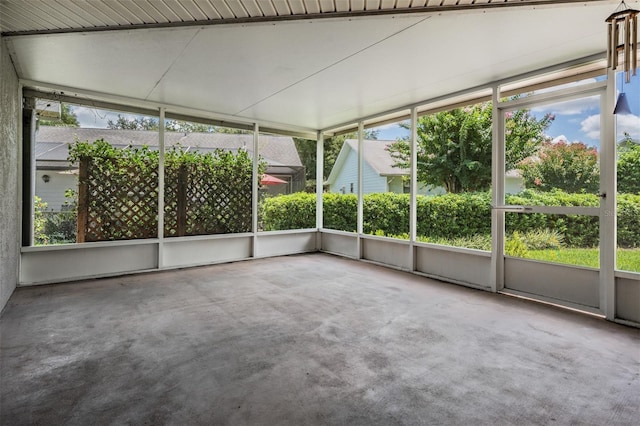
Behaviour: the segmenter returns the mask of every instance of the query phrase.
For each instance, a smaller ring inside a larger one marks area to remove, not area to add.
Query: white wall
[[[0,310],[4,307],[16,286],[17,279],[19,252],[19,212],[18,179],[19,129],[18,125],[19,115],[18,80],[16,73],[8,53],[4,40],[0,36]]]
[[[47,211],[54,211],[58,212],[62,210],[62,206],[68,201],[65,197],[65,191],[68,189],[77,189],[77,175],[66,173],[56,170],[37,170],[35,181],[36,186],[35,193],[43,201],[47,203]],[[45,183],[43,177],[45,175],[49,176],[49,181]]]

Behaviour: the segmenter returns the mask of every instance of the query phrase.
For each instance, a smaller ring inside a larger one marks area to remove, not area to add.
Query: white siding
[[[330,186],[330,192],[340,193],[343,187],[346,194],[351,193],[351,186],[353,183],[353,193],[357,194],[358,190],[357,168],[358,158],[356,151],[350,150],[348,156],[339,172],[334,184]],[[387,192],[387,186],[386,177],[378,175],[366,162],[363,169],[363,183],[364,193]]]
[[[348,156],[338,174],[333,185],[331,185],[330,192],[339,193],[351,193],[351,184],[354,188],[353,193],[357,193],[358,182],[357,173],[357,153],[350,149]]]
[[[63,206],[67,200],[65,197],[65,191],[68,189],[77,189],[77,179],[76,175],[63,173],[55,170],[37,170],[36,175],[36,195],[43,201],[47,203],[47,211],[61,211]],[[45,183],[43,179],[44,174],[49,176],[49,181]]]

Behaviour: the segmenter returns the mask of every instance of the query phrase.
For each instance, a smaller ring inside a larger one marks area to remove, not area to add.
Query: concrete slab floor
[[[48,286],[17,289],[0,318],[0,424],[5,425],[173,424],[177,425],[244,424],[282,425],[325,424],[385,425],[404,424],[526,424],[637,425],[640,418],[640,331],[596,318],[540,304],[443,283],[386,268],[323,254],[310,254]]]

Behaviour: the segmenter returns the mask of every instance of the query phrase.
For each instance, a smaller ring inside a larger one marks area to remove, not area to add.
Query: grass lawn
[[[549,249],[547,250],[528,250],[527,258],[558,263],[575,265],[599,268],[599,249],[573,248],[565,248],[558,250]],[[618,249],[617,254],[617,269],[631,271],[640,272],[640,249]]]

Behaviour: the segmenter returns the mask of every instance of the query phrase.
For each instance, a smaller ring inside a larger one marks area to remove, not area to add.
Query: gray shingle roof
[[[363,145],[364,153],[363,158],[380,176],[400,176],[407,175],[409,171],[398,167],[393,167],[394,161],[390,153],[387,148],[396,141],[382,140],[364,140]],[[354,152],[358,152],[358,141],[354,139],[348,139],[344,141]]]
[[[82,141],[94,141],[101,138],[113,145],[123,147],[130,145],[139,146],[146,145],[152,148],[158,146],[158,131],[123,130],[41,126],[36,133],[35,155],[38,162],[49,161],[66,161],[68,156],[68,144],[73,143],[76,139]],[[165,132],[165,143],[167,147],[179,144],[186,148],[193,149],[203,152],[211,151],[217,148],[234,151],[244,147],[249,153],[253,153],[253,135],[246,134]],[[279,165],[300,167],[302,164],[292,138],[283,136],[259,135],[259,153],[266,161],[268,165]]]

